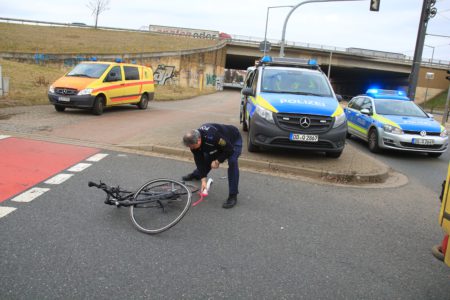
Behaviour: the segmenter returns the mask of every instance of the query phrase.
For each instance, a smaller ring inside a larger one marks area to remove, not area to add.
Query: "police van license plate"
[[[412,141],[413,144],[424,145],[433,145],[434,143],[435,142],[431,139],[423,139],[413,138]]]
[[[65,102],[70,102],[70,97],[58,97],[58,101]]]
[[[318,135],[312,135],[302,134],[290,133],[290,140],[293,141],[313,142],[318,142]]]

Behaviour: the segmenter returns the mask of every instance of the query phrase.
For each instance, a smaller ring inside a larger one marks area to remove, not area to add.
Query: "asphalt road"
[[[207,200],[191,210],[179,224],[161,235],[151,236],[140,233],[131,226],[127,209],[118,209],[103,204],[103,192],[86,186],[89,180],[99,180],[131,189],[137,188],[148,179],[163,177],[178,178],[192,169],[193,163],[107,151],[110,155],[30,202],[16,204],[17,210],[0,220],[1,235],[0,254],[0,299],[281,299],[450,299],[450,270],[431,256],[430,248],[443,237],[437,222],[438,206],[435,199],[430,199],[430,189],[419,184],[409,184],[399,188],[363,189],[309,183],[242,171],[238,206],[229,210],[222,209],[221,205],[227,193],[226,169],[215,170],[212,174],[216,181]],[[9,200],[1,205],[12,205]]]
[[[390,166],[394,169],[408,176],[409,180],[414,184],[422,185],[427,187],[438,195],[441,193],[442,183],[446,176],[450,158],[449,152],[447,151],[438,158],[432,158],[425,154],[421,153],[412,153],[389,150],[382,151],[381,153],[375,154],[370,153],[368,149],[367,143],[357,138],[353,137],[347,140],[348,143],[355,147],[360,151],[372,156]]]

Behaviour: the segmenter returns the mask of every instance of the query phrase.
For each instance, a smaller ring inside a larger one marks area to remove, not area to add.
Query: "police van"
[[[273,58],[265,55],[255,67],[249,68],[241,95],[241,113],[240,120],[243,130],[248,132],[247,138],[248,152],[258,151],[262,148],[277,148],[318,151],[326,153],[329,157],[338,158],[344,149],[347,127],[345,114],[326,76],[321,70],[315,60],[286,58]]]

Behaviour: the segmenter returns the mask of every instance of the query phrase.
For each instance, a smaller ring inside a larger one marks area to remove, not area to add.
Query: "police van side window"
[[[252,85],[253,80],[255,72],[253,71],[249,73],[246,80],[245,87],[251,87]]]
[[[121,71],[119,66],[114,66],[109,72],[106,78],[105,77],[105,82],[111,82],[120,81],[122,80],[122,76]]]
[[[137,67],[128,66],[124,66],[125,80],[139,80],[139,72]]]
[[[255,70],[254,73],[252,81],[252,86],[251,86],[253,90],[254,93],[256,93],[257,89],[257,85],[259,74],[258,70]]]

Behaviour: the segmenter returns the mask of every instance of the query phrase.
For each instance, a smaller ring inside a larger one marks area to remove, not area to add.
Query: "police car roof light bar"
[[[405,100],[411,100],[406,96],[404,91],[396,90],[388,90],[373,88],[371,88],[366,91],[366,94],[371,96],[376,99],[380,98],[384,99]]]

